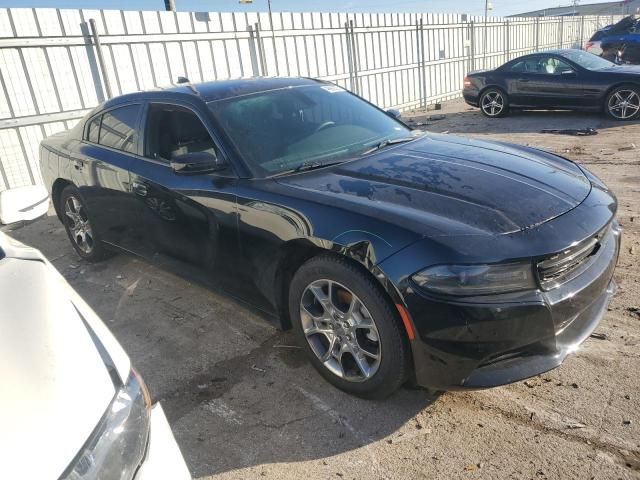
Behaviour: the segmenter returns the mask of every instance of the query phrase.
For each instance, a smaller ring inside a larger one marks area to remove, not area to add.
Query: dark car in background
[[[494,118],[506,115],[510,109],[559,109],[604,112],[615,120],[633,120],[640,117],[640,67],[619,65],[589,53],[578,50],[555,50],[527,55],[512,60],[494,70],[469,73],[464,80],[463,96],[467,103],[480,109],[485,116]]]
[[[596,31],[586,43],[584,48],[587,52],[602,56],[610,60],[614,59],[617,52],[622,50],[627,44],[631,50],[635,46],[640,45],[640,18],[633,16],[627,16],[615,24],[606,26]],[[614,56],[611,57],[612,52]]]
[[[121,96],[96,108],[72,130],[44,140],[41,145],[41,169],[58,214],[77,253],[88,262],[104,259],[114,250],[132,253],[241,299],[264,311],[281,329],[293,328],[312,363],[329,382],[348,392],[368,398],[386,396],[409,380],[434,389],[481,388],[516,381],[556,367],[595,329],[611,298],[620,237],[615,217],[617,204],[614,194],[589,171],[561,157],[528,147],[411,131],[401,121],[338,86],[317,80],[272,78],[203,83]]]

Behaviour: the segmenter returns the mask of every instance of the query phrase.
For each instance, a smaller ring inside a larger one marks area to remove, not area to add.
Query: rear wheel
[[[111,252],[107,251],[102,244],[96,234],[87,207],[78,190],[75,186],[69,185],[63,189],[60,196],[59,211],[62,215],[62,220],[68,236],[76,252],[84,259],[91,262],[96,262],[107,258]]]
[[[490,88],[482,94],[479,102],[481,111],[485,116],[492,118],[497,118],[502,117],[508,113],[509,107],[508,97],[502,90],[495,88]]]
[[[408,340],[385,293],[369,275],[345,259],[331,255],[323,255],[307,261],[295,274],[290,286],[289,305],[293,326],[299,339],[312,363],[322,376],[335,386],[349,393],[366,398],[384,398],[398,389],[408,377],[410,361]]]
[[[619,86],[609,93],[605,102],[605,110],[610,117],[616,120],[625,121],[636,119],[640,116],[640,89],[632,86]]]

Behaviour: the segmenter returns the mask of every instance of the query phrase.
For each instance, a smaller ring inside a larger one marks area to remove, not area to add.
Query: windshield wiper
[[[400,137],[402,138],[391,139],[387,139],[378,143],[369,149],[361,153],[361,156],[363,156],[384,148],[388,146],[400,143],[408,142],[413,140],[418,137]]]
[[[301,164],[295,168],[290,171],[295,172],[307,171],[338,164],[343,163],[343,161],[326,162],[310,161],[306,161]]]

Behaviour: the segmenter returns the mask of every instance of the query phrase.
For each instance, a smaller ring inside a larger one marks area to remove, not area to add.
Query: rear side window
[[[96,116],[89,124],[87,138],[87,140],[91,142],[98,143],[100,124],[102,116]]]
[[[111,110],[102,116],[102,122],[100,126],[98,144],[126,152],[135,153],[137,144],[137,122],[141,107],[140,105],[131,105]]]

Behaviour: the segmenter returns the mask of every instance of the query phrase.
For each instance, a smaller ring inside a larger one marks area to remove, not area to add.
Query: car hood
[[[279,183],[285,183],[293,187],[313,191],[320,195],[341,199],[343,208],[348,208],[349,203],[356,203],[356,210],[372,209],[382,217],[394,216],[400,225],[405,218],[404,226],[427,236],[462,233],[493,234],[507,234],[536,226],[563,214],[580,204],[590,192],[591,185],[578,166],[567,160],[531,148],[446,135],[427,134],[419,139],[334,167],[281,178]]]
[[[70,299],[69,289],[53,268],[33,255],[28,258],[14,258],[10,256],[0,259],[0,379],[0,450],[3,455],[0,478],[13,478],[27,473],[30,478],[57,479],[72,461],[97,425],[115,394],[115,387],[85,323]]]

